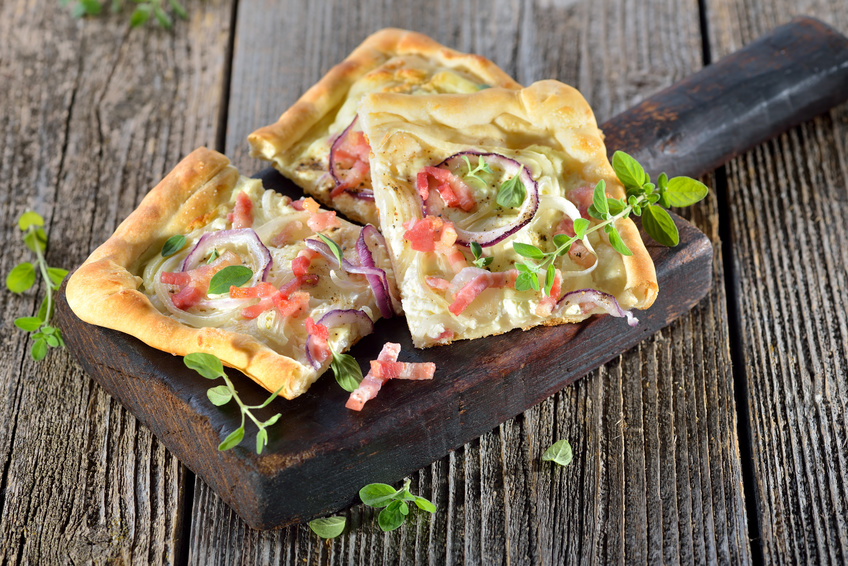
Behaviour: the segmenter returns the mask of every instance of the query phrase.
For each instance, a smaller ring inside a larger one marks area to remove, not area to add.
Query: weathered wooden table
[[[67,351],[54,351],[42,363],[30,360],[28,339],[12,322],[37,310],[38,294],[0,292],[3,325],[0,421],[0,562],[16,564],[92,563],[301,564],[668,562],[845,563],[848,559],[848,315],[848,106],[844,105],[744,155],[704,180],[715,190],[687,216],[715,242],[714,289],[689,315],[583,379],[412,476],[412,487],[439,506],[434,517],[421,516],[391,534],[378,530],[374,511],[358,505],[343,512],[353,526],[348,535],[325,543],[303,525],[272,532],[252,531],[146,429],[81,371]],[[699,2],[546,0],[482,2],[331,2],[194,0],[187,3],[190,18],[170,32],[153,27],[129,30],[124,15],[74,21],[54,0],[5,0],[0,3],[0,207],[4,248],[0,273],[29,258],[14,220],[28,208],[47,218],[50,264],[73,269],[133,209],[145,192],[191,149],[202,144],[223,150],[246,173],[263,167],[247,155],[246,134],[271,120],[370,32],[386,25],[417,29],[454,48],[486,54],[523,84],[551,77],[576,85],[587,97],[601,122],[801,13],[818,17],[846,34],[848,19],[843,0],[703,0]],[[560,437],[569,439],[576,452],[571,466],[559,469],[540,460],[545,448]]]

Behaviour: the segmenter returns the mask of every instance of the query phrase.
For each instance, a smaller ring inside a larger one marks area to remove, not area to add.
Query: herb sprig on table
[[[515,242],[513,246],[514,251],[530,261],[515,264],[519,274],[515,283],[516,290],[540,290],[539,273],[545,272],[544,290],[548,295],[555,279],[554,261],[568,252],[572,244],[601,229],[606,233],[611,246],[622,255],[629,256],[633,254],[623,241],[615,225],[616,221],[628,217],[632,213],[641,217],[644,230],[658,243],[668,246],[676,246],[679,242],[678,230],[665,208],[689,206],[703,199],[708,193],[708,188],[697,180],[683,176],[670,178],[662,172],[655,185],[642,166],[631,156],[618,150],[613,156],[612,165],[617,176],[626,189],[626,196],[619,199],[607,197],[605,191],[605,183],[602,179],[595,185],[592,204],[588,209],[588,215],[600,222],[593,225],[587,218],[577,218],[573,224],[575,235],[557,234],[553,239],[556,249],[548,253],[530,244]]]
[[[226,385],[219,385],[208,390],[207,395],[210,401],[216,406],[222,406],[235,399],[241,412],[241,425],[223,440],[217,448],[222,451],[234,448],[244,439],[246,418],[250,418],[259,429],[256,438],[256,451],[259,455],[268,442],[268,434],[266,428],[277,422],[281,415],[277,413],[265,421],[261,421],[251,412],[265,407],[277,398],[282,386],[276,391],[264,402],[258,405],[247,405],[242,401],[229,378],[224,372],[221,360],[212,354],[202,353],[192,353],[184,356],[184,362],[187,367],[195,371],[205,378],[212,380],[223,378]]]
[[[36,282],[36,273],[40,274],[45,283],[46,293],[36,316],[20,317],[13,321],[17,327],[32,334],[33,343],[30,351],[33,359],[39,361],[45,357],[49,348],[64,347],[61,331],[50,324],[54,309],[53,295],[67,274],[67,270],[48,266],[44,254],[47,248],[47,235],[44,229],[44,219],[34,211],[26,211],[18,220],[18,225],[23,234],[23,240],[26,245],[36,256],[36,263],[22,262],[10,271],[6,279],[6,288],[15,293],[22,293],[30,289]]]
[[[378,525],[382,531],[387,532],[397,529],[404,523],[411,510],[411,504],[426,512],[436,513],[436,506],[426,498],[412,494],[409,489],[412,480],[406,479],[401,489],[395,490],[392,486],[381,483],[368,484],[360,490],[359,495],[364,504],[370,507],[382,509],[378,516]],[[310,521],[309,525],[312,530],[322,538],[333,538],[341,534],[344,530],[346,522],[345,517],[333,516]]]
[[[137,27],[145,24],[153,18],[162,28],[169,29],[173,27],[175,16],[181,19],[187,19],[188,15],[186,10],[178,0],[133,0],[134,7],[129,20],[131,27]],[[76,19],[85,16],[96,16],[102,14],[107,8],[113,13],[120,13],[124,10],[125,0],[58,0],[62,6],[72,5],[71,12]]]

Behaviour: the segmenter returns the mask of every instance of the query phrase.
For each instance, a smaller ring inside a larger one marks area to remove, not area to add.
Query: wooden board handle
[[[848,39],[820,21],[810,18],[797,18],[682,81],[654,95],[602,125],[610,155],[618,149],[631,153],[651,174],[702,176],[751,148],[848,100]]]

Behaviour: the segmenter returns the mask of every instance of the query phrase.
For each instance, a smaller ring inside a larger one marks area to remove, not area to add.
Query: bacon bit
[[[435,371],[435,364],[431,362],[422,363],[396,362],[375,360],[371,362],[371,372],[376,378],[385,380],[392,379],[424,380],[433,378]]]
[[[231,251],[227,250],[211,264],[205,264],[186,272],[161,272],[160,281],[164,284],[175,284],[181,287],[180,291],[171,296],[171,301],[176,308],[186,310],[195,305],[206,296],[210,280],[217,272],[228,266],[242,263],[239,257]]]
[[[555,230],[553,234],[564,234],[570,237],[574,237],[576,234],[574,230],[574,226],[573,221],[570,217],[564,216]]]
[[[232,222],[233,229],[250,228],[254,221],[252,213],[253,203],[248,195],[243,192],[239,192],[236,197],[236,202],[233,212],[228,217]]]
[[[595,256],[590,253],[587,247],[583,244],[582,240],[575,240],[569,249],[568,255],[576,264],[585,269],[591,267],[595,261]],[[555,231],[555,234],[564,234],[570,237],[574,237],[575,233],[573,227],[573,222],[571,218],[565,216],[560,223]],[[581,189],[578,189],[569,194],[571,194]]]
[[[303,224],[300,220],[286,224],[285,226],[281,231],[272,238],[270,242],[273,247],[283,247],[288,244],[292,243],[296,239],[295,235],[303,228]]]
[[[305,324],[306,329],[308,334],[313,337],[312,341],[308,343],[311,347],[309,352],[313,360],[322,363],[331,356],[331,351],[328,342],[329,336],[329,332],[325,325],[315,323],[311,317],[307,317]]]
[[[370,158],[371,148],[363,131],[347,131],[345,137],[333,152],[334,163],[341,169],[334,169],[335,174],[339,177],[340,184],[330,193],[332,199],[349,189],[355,188],[368,178],[370,174]]]
[[[432,288],[440,290],[447,290],[450,286],[450,282],[445,279],[439,277],[431,276],[425,276],[425,282]]]
[[[283,297],[281,293],[272,297],[275,306],[283,317],[295,316],[307,308],[310,298],[309,292],[298,291],[293,293],[287,298]]]
[[[593,201],[594,187],[587,184],[588,185],[583,185],[569,192],[566,197],[574,203],[578,207],[581,217],[585,218],[589,218],[588,211],[589,206],[591,206]]]
[[[303,275],[299,275],[282,286],[280,287],[279,292],[281,296],[285,298],[289,297],[292,293],[305,286],[313,286],[317,284],[318,280],[318,275],[308,273]]]
[[[230,297],[236,299],[262,298],[271,296],[278,291],[272,284],[261,282],[253,286],[245,288],[241,287],[231,286],[229,293]]]
[[[315,200],[310,197],[307,197],[291,202],[291,206],[296,210],[301,211],[307,211],[313,214],[317,213],[320,208],[320,206]]]
[[[291,262],[292,271],[295,276],[299,276],[306,275],[312,260],[319,256],[320,254],[308,248],[303,248]]]
[[[460,272],[464,268],[468,267],[468,263],[464,255],[461,250],[454,246],[449,253],[445,254],[455,274]]]
[[[448,310],[455,315],[461,314],[473,300],[489,287],[494,288],[513,287],[518,274],[516,270],[510,270],[505,272],[498,272],[494,273],[486,272],[480,274],[469,281],[460,289],[455,293],[453,301]]]
[[[360,411],[368,400],[373,399],[377,394],[387,379],[376,378],[370,370],[360,384],[357,389],[352,392],[345,406],[351,410]],[[388,342],[383,345],[383,347],[377,359],[384,362],[396,362],[401,349],[400,344]]]
[[[535,310],[535,315],[542,317],[550,316],[556,306],[561,291],[562,277],[561,271],[556,269],[553,284],[551,288],[550,295],[545,297],[540,301]]]
[[[340,227],[340,222],[336,215],[336,211],[327,211],[313,214],[307,221],[307,225],[315,232],[321,232],[331,228]]]
[[[458,176],[446,169],[426,165],[422,170],[425,174],[423,180],[420,171],[416,178],[416,182],[419,192],[426,202],[425,193],[429,198],[429,181],[428,176],[433,178],[436,182],[436,189],[447,206],[468,212],[472,210],[476,204],[473,194],[473,190]],[[425,183],[428,185],[423,189]]]
[[[437,342],[449,342],[453,339],[454,335],[454,331],[448,328],[441,333],[433,339]]]
[[[403,237],[410,242],[413,250],[424,252],[431,252],[437,249],[445,254],[453,248],[457,235],[452,223],[444,220],[440,217],[427,216],[421,219],[415,219],[405,222],[403,225],[406,230]]]

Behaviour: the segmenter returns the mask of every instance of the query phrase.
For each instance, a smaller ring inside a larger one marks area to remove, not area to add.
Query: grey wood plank
[[[145,192],[193,147],[214,142],[232,4],[224,1],[187,2],[191,18],[169,33],[155,28],[129,31],[126,15],[75,21],[57,2],[20,0],[0,4],[0,164],[0,213],[5,254],[0,259],[0,271],[5,274],[19,261],[31,259],[20,238],[15,219],[29,207],[44,215],[51,241],[48,257],[49,264],[73,269],[134,208]],[[13,326],[13,318],[33,315],[39,306],[35,289],[19,296],[0,294],[3,334],[0,361],[0,472],[0,562],[22,564],[101,563],[173,564],[180,551],[186,471],[149,432],[84,374],[65,351],[57,351],[38,364],[28,358],[28,337]]]
[[[844,564],[848,559],[848,499],[845,439],[848,435],[848,318],[844,306],[848,283],[848,205],[848,146],[848,108],[844,105],[824,116],[798,128],[732,162],[727,168],[732,258],[737,275],[733,281],[740,311],[740,330],[751,436],[757,512],[764,562],[775,564]],[[816,16],[845,34],[848,28],[844,2],[733,1],[721,0],[709,2],[710,39],[716,53],[724,53],[797,15]]]
[[[708,297],[687,317],[548,400],[413,475],[413,485],[440,505],[436,516],[416,518],[394,533],[382,533],[376,526],[376,513],[360,505],[341,511],[353,526],[346,535],[332,541],[321,541],[304,525],[269,533],[249,531],[200,480],[196,483],[190,560],[194,563],[469,564],[505,563],[548,564],[607,562],[746,562],[750,560],[738,448],[722,265],[717,253],[714,267],[715,287]],[[419,30],[454,48],[485,54],[525,84],[541,78],[557,78],[581,88],[601,121],[701,67],[701,49],[697,5],[682,6],[673,0],[647,2],[546,0],[490,3],[446,0],[432,4],[408,1],[351,3],[244,0],[239,2],[226,148],[233,161],[246,172],[265,167],[247,156],[246,134],[273,120],[307,88],[371,32],[388,25]],[[562,469],[540,461],[544,449],[559,438],[569,438],[575,450],[574,464]],[[717,202],[713,197],[689,215],[717,243]]]

